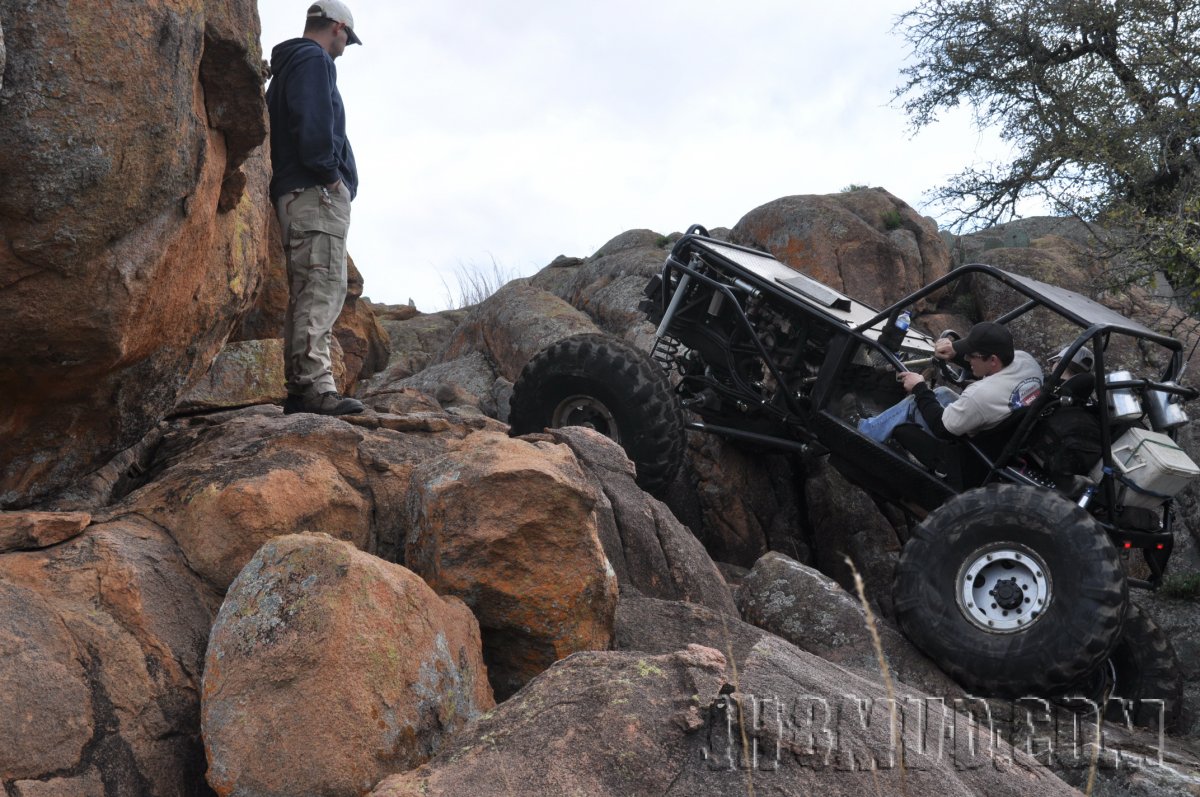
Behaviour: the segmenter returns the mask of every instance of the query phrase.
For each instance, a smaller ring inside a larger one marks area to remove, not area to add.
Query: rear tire
[[[1157,729],[1161,726],[1168,731],[1176,730],[1182,717],[1183,691],[1182,671],[1174,649],[1162,629],[1138,605],[1130,603],[1121,635],[1109,656],[1077,689],[1098,702],[1109,692],[1108,702],[1104,706],[1107,721]]]
[[[964,492],[930,514],[916,529],[900,555],[893,592],[898,620],[906,635],[952,677],[967,688],[996,696],[1048,695],[1061,691],[1108,657],[1120,634],[1128,600],[1126,581],[1115,548],[1090,515],[1066,499],[1050,491],[1008,484],[995,484]]]
[[[577,425],[593,428],[621,445],[636,468],[638,485],[650,493],[661,493],[672,482],[681,463],[684,449],[684,416],[664,370],[644,353],[614,338],[596,334],[582,334],[563,339],[533,357],[516,380],[510,404],[510,423],[514,435],[538,432],[550,428]]]

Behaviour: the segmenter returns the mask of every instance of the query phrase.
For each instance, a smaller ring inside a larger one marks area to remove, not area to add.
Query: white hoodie
[[[1031,404],[1040,393],[1043,376],[1042,368],[1033,356],[1023,351],[1014,351],[1014,361],[1001,370],[966,387],[959,398],[945,408],[942,415],[942,422],[948,432],[960,436],[995,427],[1008,417],[1012,411]]]

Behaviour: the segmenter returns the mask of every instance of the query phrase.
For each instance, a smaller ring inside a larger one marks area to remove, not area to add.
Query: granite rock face
[[[0,507],[26,507],[87,474],[139,440],[170,410],[180,392],[202,374],[251,300],[266,259],[268,161],[260,145],[266,136],[256,5],[249,1],[175,0],[130,9],[105,2],[28,3],[3,0],[0,15],[8,36],[4,84],[0,92],[0,307],[0,390],[6,397],[7,420],[0,428]]]

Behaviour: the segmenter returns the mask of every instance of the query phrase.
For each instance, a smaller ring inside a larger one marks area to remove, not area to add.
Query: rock
[[[306,531],[322,531],[384,556],[396,556],[409,527],[404,507],[409,477],[416,463],[443,450],[446,444],[438,434],[401,434],[385,429],[371,430],[334,418],[307,414],[281,415],[275,407],[233,412],[222,418],[203,417],[177,422],[164,441],[146,476],[151,481],[122,500],[118,511],[134,512],[163,526],[180,545],[195,571],[222,592],[258,549],[271,538]],[[446,437],[453,438],[454,426],[449,426]]]
[[[859,487],[850,483],[833,467],[822,463],[804,483],[804,492],[812,533],[813,565],[835,579],[847,592],[856,593],[852,569],[845,560],[849,558],[864,581],[866,595],[881,611],[885,617],[893,616],[891,593],[895,566],[899,558],[900,541],[895,530],[870,497]]]
[[[672,512],[695,532],[713,559],[749,567],[767,550],[781,550],[798,559],[807,559],[807,543],[800,534],[804,514],[796,492],[797,477],[791,459],[771,451],[756,450],[706,434],[689,434],[684,475],[664,499]]]
[[[81,533],[91,523],[91,515],[83,512],[0,512],[0,554],[18,550],[27,550],[48,547],[72,538]]]
[[[821,196],[807,195],[781,198],[748,212],[733,228],[730,238],[733,243],[767,251],[787,265],[869,305],[880,308],[950,272],[950,255],[932,220],[922,217],[904,202],[882,189],[868,189]]]
[[[414,307],[400,306],[393,309],[382,310],[383,316],[380,321],[392,344],[391,352],[387,365],[381,372],[370,378],[362,392],[369,393],[395,382],[418,373],[433,362],[437,354],[445,348],[453,332],[467,315],[467,310],[453,310],[430,314],[418,314]]]
[[[105,4],[82,4],[63,14],[61,8],[0,0],[0,17],[26,21],[8,32],[0,130],[0,312],[0,390],[6,397],[6,422],[0,432],[0,508],[28,507],[81,478],[142,438],[173,406],[180,392],[201,376],[250,302],[264,262],[269,168],[261,145],[266,133],[256,6],[247,0],[225,3],[186,0],[171,6],[151,5],[134,14],[115,14]]]
[[[578,654],[553,666],[521,692],[469,728],[446,750],[418,769],[383,780],[370,797],[408,797],[496,793],[721,796],[746,793],[782,795],[942,794],[963,795],[1069,795],[1078,793],[1000,740],[985,753],[970,750],[965,736],[939,756],[914,750],[919,731],[915,721],[901,726],[909,747],[908,768],[897,767],[882,687],[766,635],[753,647],[737,676],[717,651],[696,645],[660,657],[614,652]],[[822,706],[828,706],[829,716],[805,714],[809,705]],[[858,699],[873,701],[864,710]]]
[[[104,786],[100,771],[94,767],[89,767],[81,775],[62,778],[57,777],[46,780],[27,780],[14,782],[13,787],[17,797],[90,797],[104,793]]]
[[[575,652],[609,648],[617,591],[616,577],[597,536],[596,497],[568,447],[509,438],[502,433],[478,432],[453,445],[445,454],[425,461],[414,470],[409,498],[409,528],[403,562],[440,594],[460,596],[475,613],[482,629],[485,657],[494,691],[503,700],[553,663]]]
[[[279,338],[230,342],[220,352],[203,378],[177,401],[174,413],[182,413],[280,402],[286,395],[283,354],[283,340]]]
[[[550,438],[569,447],[582,467],[599,499],[596,507],[601,542],[622,588],[629,586],[650,597],[693,602],[730,616],[737,616],[737,610],[728,587],[717,568],[700,543],[661,503],[638,488],[634,479],[634,467],[617,444],[595,431],[581,427],[569,427],[549,431]]]
[[[653,327],[637,307],[644,296],[643,292],[650,278],[660,273],[673,240],[650,230],[632,230],[619,234],[586,260],[559,258],[529,280],[529,285],[551,292],[588,316],[603,330],[647,350],[652,344]]]
[[[705,707],[716,699],[725,677],[725,660],[717,651],[694,645],[683,651],[655,657],[609,652],[579,653],[551,667],[524,690],[475,725],[431,764],[382,781],[370,797],[414,797],[418,795],[517,794],[643,795],[668,793],[680,764],[688,757],[688,737],[705,726]]]
[[[357,796],[367,791],[385,775],[417,766],[439,751],[458,730],[494,705],[482,660],[478,624],[461,600],[439,597],[414,574],[322,533],[275,538],[260,549],[233,583],[211,632],[203,683],[203,734],[209,762],[208,782],[219,795],[290,796],[300,794]]]
[[[613,650],[660,655],[683,649],[692,643],[720,651],[732,667],[740,670],[752,649],[769,632],[734,617],[729,617],[697,604],[646,597],[634,592],[623,592],[619,599],[615,617]]]
[[[25,795],[122,794],[185,795],[203,777],[204,761],[199,732],[199,686],[205,646],[217,599],[188,568],[177,547],[165,533],[141,519],[130,517],[92,526],[79,536],[37,552],[0,555],[0,684],[0,739],[0,790]],[[103,789],[91,788],[100,779]]]
[[[561,339],[576,334],[597,331],[595,324],[585,315],[551,294],[527,285],[519,280],[508,284],[471,310],[455,331],[438,361],[444,363],[475,353],[485,354],[497,374],[512,382],[516,380],[524,366],[534,355]]]
[[[866,614],[858,599],[845,591],[830,577],[775,552],[769,552],[754,565],[739,594],[739,606],[746,621],[766,630],[825,660],[854,670],[869,678],[879,678],[881,667]],[[890,677],[930,694],[950,698],[965,697],[965,693],[931,661],[917,650],[892,626],[875,617],[874,628],[879,637]]]
[[[205,375],[177,401],[173,414],[244,407],[258,404],[281,403],[286,397],[286,387],[282,338],[231,342],[225,345]],[[345,395],[352,385],[351,368],[347,366],[343,350],[337,339],[333,337],[330,349],[333,374],[338,390]]]
[[[319,441],[352,453],[362,438],[354,428],[336,421],[322,424],[308,440],[271,440],[263,447],[263,441],[221,437],[214,444],[195,450],[190,457],[129,498],[126,505],[169,530],[186,554],[193,568],[218,590],[226,588],[258,548],[274,537],[306,530],[327,531],[364,549],[371,543],[371,504],[317,445]],[[287,416],[296,419],[290,431],[295,435],[319,416]]]
[[[283,250],[278,218],[273,206],[267,197],[268,211],[264,235],[267,254],[267,260],[254,287],[252,304],[241,317],[239,326],[230,335],[231,342],[277,338],[282,338],[289,299],[289,287],[286,266],[286,258]]]
[[[391,344],[387,333],[376,316],[370,303],[362,299],[364,281],[352,259],[348,257],[348,292],[342,310],[334,326],[333,335],[340,343],[347,373],[348,390],[359,380],[365,379],[385,368],[389,361]]]
[[[414,389],[432,395],[443,409],[460,413],[484,414],[494,418],[507,418],[508,410],[507,396],[511,394],[511,383],[497,376],[488,357],[483,352],[472,352],[456,359],[432,365],[411,376],[366,393],[366,397],[377,397],[396,390]]]

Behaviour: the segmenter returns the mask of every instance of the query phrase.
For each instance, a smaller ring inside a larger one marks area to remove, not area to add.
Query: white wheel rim
[[[1013,633],[1025,630],[1043,616],[1052,599],[1052,584],[1045,562],[1032,550],[1013,543],[998,543],[978,550],[967,558],[957,577],[956,590],[959,609],[972,624],[990,633]]]

